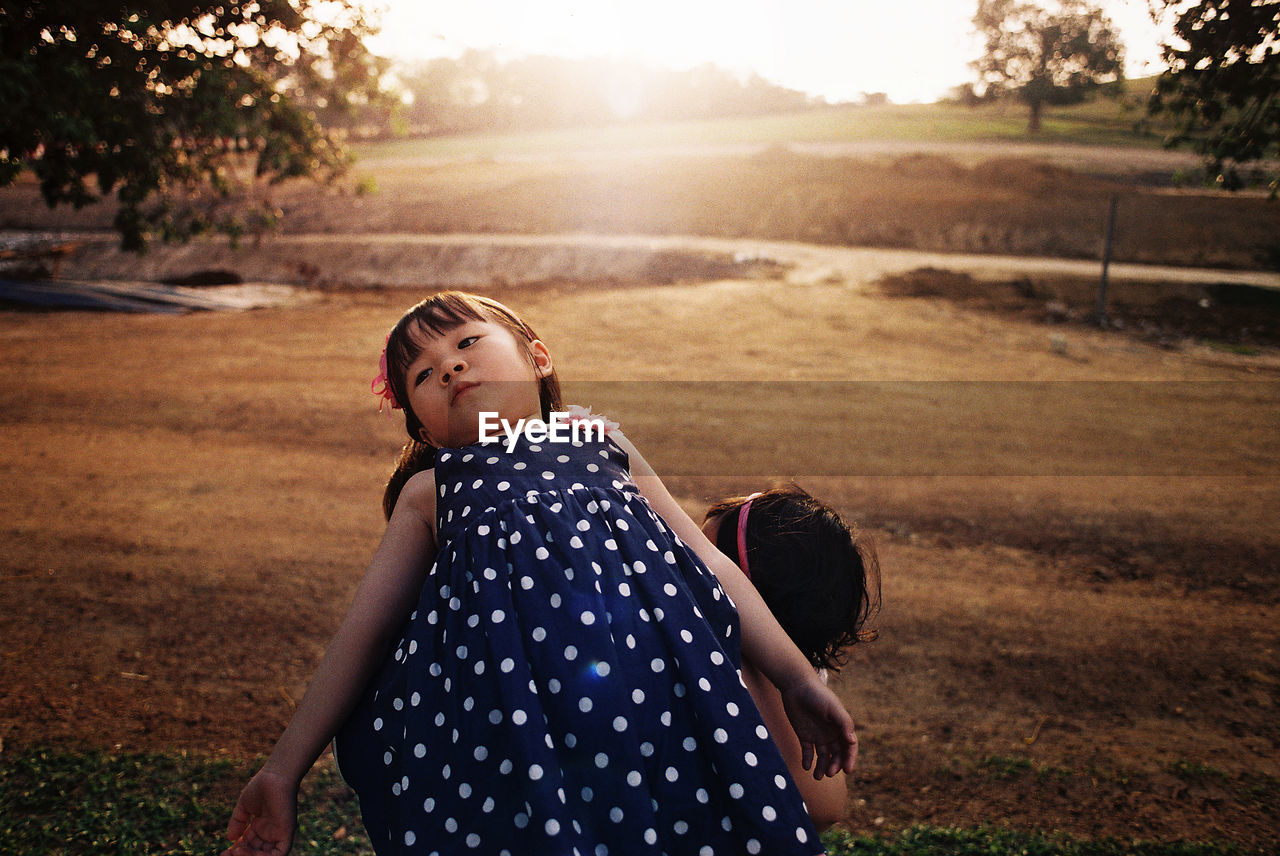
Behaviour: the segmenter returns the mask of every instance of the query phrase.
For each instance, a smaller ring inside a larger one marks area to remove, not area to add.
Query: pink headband
[[[746,542],[746,531],[748,514],[752,501],[762,493],[757,492],[748,497],[740,508],[737,529],[737,549],[740,567],[747,578],[752,578],[748,565]]]

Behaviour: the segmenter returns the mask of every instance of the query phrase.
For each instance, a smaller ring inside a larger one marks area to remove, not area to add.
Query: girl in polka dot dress
[[[620,430],[554,441],[480,442],[481,413],[496,413],[510,424],[558,411],[559,390],[550,353],[525,322],[495,300],[447,291],[412,308],[389,334],[379,392],[404,413],[409,437],[434,449],[434,467],[415,474],[403,486],[371,564],[298,709],[265,765],[243,790],[230,822],[231,854],[288,853],[295,828],[297,785],[332,736],[342,772],[359,796],[363,819],[377,853],[603,856],[607,854],[814,854],[824,852],[794,784],[738,673],[743,655],[777,687],[802,749],[803,766],[819,778],[853,770],[857,743],[849,715],[782,630],[747,579],[704,537]]]

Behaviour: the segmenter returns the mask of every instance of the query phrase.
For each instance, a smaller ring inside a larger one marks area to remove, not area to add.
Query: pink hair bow
[[[397,401],[389,381],[386,347],[385,345],[380,357],[380,372],[373,380],[371,384],[371,392],[380,397],[379,408],[379,413],[383,412],[384,405],[389,405],[391,411],[400,409],[400,405]],[[388,416],[392,415],[389,410]]]

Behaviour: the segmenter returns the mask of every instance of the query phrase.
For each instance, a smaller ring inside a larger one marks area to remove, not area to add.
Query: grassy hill
[[[851,143],[876,141],[1049,143],[1159,148],[1162,137],[1146,120],[1144,104],[1151,80],[1129,81],[1124,95],[1117,99],[1098,99],[1082,104],[1045,110],[1042,130],[1034,136],[1028,133],[1026,108],[1011,102],[970,107],[949,103],[867,106],[844,105],[780,115],[651,123],[621,123],[584,128],[420,138],[356,145],[355,152],[359,158],[474,158],[548,154],[561,151],[813,143]]]

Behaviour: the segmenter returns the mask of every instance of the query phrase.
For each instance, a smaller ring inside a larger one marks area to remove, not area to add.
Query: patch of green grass
[[[254,769],[247,763],[160,754],[112,754],[95,750],[78,752],[50,749],[32,749],[0,755],[0,849],[12,856],[69,856],[77,854],[204,854],[220,852],[227,844],[224,833],[237,793]],[[322,763],[308,777],[301,794],[295,851],[327,855],[372,853],[358,819],[356,801],[341,783],[331,765]]]
[[[7,856],[71,856],[75,854],[209,854],[219,852],[227,845],[223,834],[235,797],[256,766],[247,762],[150,753],[113,754],[96,750],[82,751],[37,748],[0,755],[0,848]],[[868,836],[830,830],[822,839],[832,856],[1181,856],[1259,856],[1263,851],[1213,843],[1086,840],[999,828],[964,829],[917,826],[886,836]],[[373,852],[358,819],[356,802],[327,760],[318,764],[305,781],[299,803],[299,827],[293,852],[331,856],[367,856]],[[1016,757],[993,765],[998,768],[1025,769]]]
[[[1261,349],[1255,346],[1240,343],[1226,342],[1215,340],[1205,340],[1205,344],[1212,350],[1245,356],[1257,356],[1261,354]]]
[[[1134,130],[1142,112],[1117,101],[1101,99],[1078,105],[1050,109],[1043,115],[1041,131],[1034,137],[1027,132],[1027,111],[1018,104],[1001,104],[967,107],[956,104],[923,104],[856,107],[845,106],[765,116],[681,121],[609,124],[592,127],[504,133],[486,133],[386,141],[352,146],[358,159],[383,158],[473,159],[568,152],[743,144],[753,145],[882,141],[1056,143],[1159,148],[1160,135]]]
[[[1187,782],[1198,783],[1213,781],[1220,783],[1230,782],[1231,778],[1228,773],[1201,762],[1181,759],[1168,765],[1167,769],[1171,773]]]
[[[863,836],[841,831],[831,831],[822,836],[830,856],[1251,856],[1264,853],[1262,849],[1251,850],[1233,845],[1208,842],[1151,842],[1114,839],[1080,840],[1054,835],[997,828],[961,829],[925,826],[913,826],[893,836],[877,837]]]
[[[1016,778],[1032,770],[1033,764],[1031,760],[1023,757],[1011,756],[989,756],[978,762],[978,768],[994,779],[1001,780]]]

